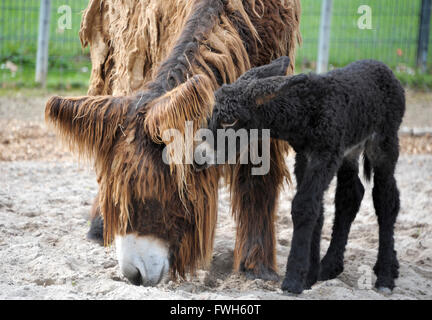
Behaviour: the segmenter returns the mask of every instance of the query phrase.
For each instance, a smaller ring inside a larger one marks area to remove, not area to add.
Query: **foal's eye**
[[[231,123],[226,123],[222,122],[221,125],[224,129],[229,128],[235,126],[238,122],[238,120],[236,120]]]

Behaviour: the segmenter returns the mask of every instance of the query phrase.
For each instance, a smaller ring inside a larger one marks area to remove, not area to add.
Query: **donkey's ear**
[[[239,80],[243,80],[248,81],[255,79],[260,79],[269,77],[274,76],[283,76],[287,75],[287,71],[290,64],[290,58],[286,56],[282,56],[277,59],[270,63],[270,64],[254,68],[248,71],[239,78]]]
[[[64,98],[56,96],[47,101],[45,112],[45,118],[46,122],[53,125],[60,135],[69,146],[72,151],[76,151],[81,156],[91,158],[108,151],[112,146],[117,133],[127,114],[132,99],[127,97],[90,96],[82,97]]]
[[[191,121],[195,123],[196,127],[202,127],[210,116],[214,105],[214,86],[210,78],[203,74],[199,74],[190,78],[186,81],[165,94],[149,103],[146,108],[147,110],[144,124],[145,130],[154,142],[160,144],[164,142],[162,138],[164,131],[171,129],[175,129],[184,134],[186,129],[186,122]]]

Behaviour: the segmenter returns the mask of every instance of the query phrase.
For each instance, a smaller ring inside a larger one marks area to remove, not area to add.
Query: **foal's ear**
[[[256,79],[260,79],[269,77],[274,76],[283,76],[287,75],[287,71],[290,64],[290,58],[286,56],[282,56],[270,63],[270,64],[254,68],[248,71],[241,76],[238,80],[244,81],[248,81]]]
[[[284,94],[288,90],[295,85],[307,82],[309,78],[308,75],[302,74],[289,77],[276,76],[278,77],[272,77],[265,79],[260,79],[253,81],[249,84],[248,93],[249,97],[254,100],[257,106],[259,106],[268,103],[273,100]]]
[[[52,124],[60,135],[69,146],[72,151],[76,151],[79,155],[88,158],[93,158],[98,155],[108,151],[112,146],[115,138],[120,130],[127,113],[132,99],[128,97],[90,96],[66,98],[56,96],[47,101],[45,112],[45,119],[47,123]]]

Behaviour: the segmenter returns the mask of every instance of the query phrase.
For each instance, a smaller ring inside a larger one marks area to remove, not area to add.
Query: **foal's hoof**
[[[278,282],[279,280],[279,275],[273,270],[266,267],[263,267],[258,270],[245,270],[244,269],[245,277],[250,280],[261,279],[265,281],[273,281]]]
[[[292,294],[301,294],[303,291],[304,290],[303,285],[300,281],[292,279],[286,278],[285,278],[282,284],[281,290],[282,289],[284,293],[289,295]]]
[[[343,271],[344,270],[343,265],[337,262],[327,262],[329,261],[324,259],[321,263],[320,269],[320,273],[318,279],[320,281],[325,281],[337,278]]]
[[[391,289],[387,287],[379,287],[378,286],[377,291],[380,293],[387,296],[392,294],[392,289]]]
[[[395,251],[392,263],[390,268],[391,278],[396,279],[399,277],[399,263],[396,257],[396,253]],[[381,269],[385,269],[377,262],[373,268],[374,272],[378,277],[378,278],[382,278],[384,279],[389,277],[387,275],[389,272],[387,268],[387,272],[383,272]],[[388,279],[387,280],[391,285],[392,281],[394,286],[394,280]],[[384,277],[379,275],[384,273]]]
[[[309,278],[307,279],[305,284],[304,286],[304,290],[311,290],[313,285],[315,285],[317,283],[318,279],[318,277],[312,277],[314,278]]]
[[[378,278],[375,284],[375,287],[379,293],[386,294],[386,295],[391,294],[395,286],[395,282],[393,278],[391,277],[386,277],[378,276]]]

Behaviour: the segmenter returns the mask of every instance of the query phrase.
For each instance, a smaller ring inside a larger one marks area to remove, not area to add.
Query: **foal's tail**
[[[366,153],[365,152],[363,156],[364,164],[364,176],[367,182],[370,182],[372,174],[372,168],[371,163],[369,158],[368,158]]]

